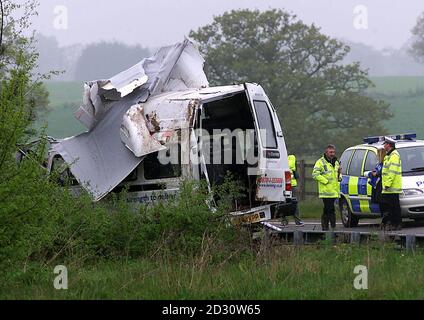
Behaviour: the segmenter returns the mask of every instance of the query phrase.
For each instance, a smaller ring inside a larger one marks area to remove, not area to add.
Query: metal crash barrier
[[[262,222],[264,229],[265,239],[275,241],[277,243],[288,244],[298,246],[323,243],[329,244],[348,243],[357,245],[375,243],[391,243],[397,245],[399,248],[413,251],[418,248],[424,248],[424,234],[407,233],[400,231],[395,231],[385,232],[378,230],[366,230],[362,231],[354,230],[343,230],[327,231],[317,230],[321,228],[299,227],[291,225],[286,226],[273,222]]]

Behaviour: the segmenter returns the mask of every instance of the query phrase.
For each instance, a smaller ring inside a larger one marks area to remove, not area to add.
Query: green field
[[[424,139],[424,128],[423,124],[424,114],[424,76],[422,77],[373,77],[372,80],[375,83],[376,87],[370,90],[370,94],[386,101],[390,103],[394,117],[386,122],[386,127],[390,133],[416,132],[419,138]],[[50,111],[45,119],[48,124],[47,133],[52,136],[59,138],[70,136],[83,132],[84,128],[78,121],[74,119],[73,115],[80,105],[82,100],[83,82],[48,82],[47,87],[50,93]],[[377,117],[379,115],[363,115]]]
[[[424,139],[424,128],[423,124],[424,112],[424,77],[375,77],[371,79],[375,83],[376,87],[370,90],[371,94],[390,103],[392,112],[395,116],[386,122],[386,127],[390,134],[412,132],[416,132],[419,139]],[[374,117],[379,115],[370,115]]]
[[[406,93],[410,91],[414,91],[418,89],[424,89],[424,77],[414,76],[390,76],[388,77],[371,77],[371,81],[372,80],[376,86],[376,87],[370,90],[373,92],[377,92],[391,94],[399,94]]]
[[[42,119],[38,122],[38,126],[42,126],[47,123],[47,134],[56,138],[64,138],[84,132],[85,129],[81,123],[74,118],[74,114],[82,103],[83,83],[75,82],[48,82],[46,85],[49,92],[49,98],[50,102],[49,107],[49,111],[44,119]]]

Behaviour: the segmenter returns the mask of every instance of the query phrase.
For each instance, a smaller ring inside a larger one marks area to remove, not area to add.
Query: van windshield
[[[397,149],[401,157],[402,165],[402,170],[404,175],[424,175],[424,146],[420,146],[418,147],[412,147]]]

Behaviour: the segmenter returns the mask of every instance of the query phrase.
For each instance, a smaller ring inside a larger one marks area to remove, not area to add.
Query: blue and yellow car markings
[[[380,212],[379,205],[375,203],[371,203],[372,186],[368,182],[368,177],[363,177],[349,176],[349,172],[346,173],[348,174],[343,176],[340,186],[341,193],[345,195],[348,203],[352,211],[358,213],[372,213],[376,214]],[[375,150],[372,148],[362,148],[367,150],[363,160],[362,165],[361,172],[363,173],[366,160],[369,152],[373,152],[376,154]],[[352,158],[355,152],[353,152],[349,159],[348,164],[349,165]],[[355,148],[354,150],[359,150]]]

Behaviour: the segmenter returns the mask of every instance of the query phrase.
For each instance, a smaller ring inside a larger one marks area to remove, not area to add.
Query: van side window
[[[261,131],[261,140],[264,148],[270,148],[277,149],[277,143],[275,131],[274,124],[271,113],[267,104],[265,101],[259,101],[255,100],[254,105],[258,122],[259,129],[266,131],[262,134]]]
[[[348,174],[351,176],[361,176],[361,172],[363,160],[364,160],[365,152],[367,150],[359,149],[355,151],[355,152],[350,163]]]
[[[372,151],[368,151],[368,152],[364,167],[364,171],[373,171],[375,168],[378,162],[376,154]]]
[[[342,155],[340,159],[340,164],[342,169],[341,173],[344,175],[347,175],[347,171],[349,162],[349,160],[353,152],[353,150],[346,150]]]
[[[166,164],[162,164],[159,159],[159,152],[154,153],[147,155],[143,161],[144,165],[144,175],[145,179],[150,180],[160,179],[173,178],[180,177],[182,173],[181,166],[181,147],[179,143],[178,145],[172,146],[174,152],[178,149],[178,163],[174,164],[172,163]],[[166,152],[166,156],[170,159],[170,148]]]

